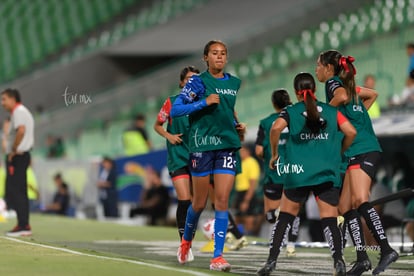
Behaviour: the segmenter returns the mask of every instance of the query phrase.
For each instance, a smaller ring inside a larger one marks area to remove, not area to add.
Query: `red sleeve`
[[[337,113],[337,118],[338,126],[342,125],[343,123],[348,122],[348,120],[339,110]]]
[[[161,123],[164,123],[169,119],[170,115],[171,108],[172,106],[170,98],[167,98],[164,103],[157,116],[157,121]]]

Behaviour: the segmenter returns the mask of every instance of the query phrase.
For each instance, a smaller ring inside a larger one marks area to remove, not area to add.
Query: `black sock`
[[[373,235],[375,239],[380,246],[381,252],[386,254],[393,251],[388,242],[380,217],[373,206],[369,202],[365,202],[359,206],[358,211],[364,218],[369,229]]]
[[[189,200],[178,200],[178,204],[176,212],[176,220],[178,231],[180,238],[180,242],[182,238],[184,232],[185,225],[187,212],[189,206],[191,205],[191,201]]]
[[[284,212],[280,212],[278,219],[275,224],[272,230],[271,238],[270,243],[270,248],[269,252],[268,261],[273,261],[277,260],[279,254],[281,249],[287,241],[288,235],[293,223],[295,216]]]
[[[328,243],[331,251],[332,256],[335,262],[339,260],[343,260],[342,243],[342,237],[341,232],[337,225],[337,218],[335,217],[330,217],[328,218],[322,218],[321,221],[322,227],[326,242]]]
[[[296,242],[298,238],[300,222],[300,217],[296,216],[294,220],[292,226],[290,233],[289,231],[289,236],[288,241],[291,242]]]
[[[362,261],[368,259],[368,256],[366,252],[365,243],[360,215],[355,209],[350,210],[344,214],[345,224],[346,224],[351,238],[355,247],[356,252],[357,256],[357,261]]]
[[[236,225],[233,217],[229,211],[228,214],[228,223],[229,221],[228,228],[228,232],[232,233],[235,237],[236,239],[240,239],[243,236]]]

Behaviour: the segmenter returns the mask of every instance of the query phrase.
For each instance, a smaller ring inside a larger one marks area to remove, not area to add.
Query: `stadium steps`
[[[277,45],[268,45],[260,51],[250,54],[245,60],[235,61],[228,65],[228,71],[238,76],[244,81],[237,104],[237,110],[242,121],[255,128],[260,119],[272,111],[269,99],[271,92],[277,88],[286,87],[291,93],[294,88],[292,82],[294,75],[300,71],[314,72],[316,57],[320,51],[331,48],[337,48],[345,54],[350,54],[357,58],[356,64],[358,72],[357,81],[361,85],[363,76],[369,73],[377,76],[377,88],[380,93],[379,102],[383,107],[386,103],[388,98],[397,91],[401,91],[399,85],[403,83],[402,78],[405,73],[406,61],[405,44],[413,30],[413,20],[414,0],[398,0],[394,1],[375,1],[375,5],[365,6],[352,13],[340,15],[337,20],[320,23],[319,28],[310,30],[304,30],[298,37],[292,37]],[[140,106],[150,106],[145,110],[148,120],[148,130],[152,129],[152,124],[164,98],[147,105],[140,102]],[[136,27],[139,16],[129,18],[126,25],[117,25],[119,39],[123,36],[127,25],[132,29]],[[136,106],[122,112],[119,117],[125,122],[126,118],[138,111]],[[113,144],[118,142],[123,130],[114,129],[111,135]],[[155,143],[156,147],[164,145],[164,141],[151,131],[151,138]],[[324,100],[323,86],[319,83],[317,94],[320,99]],[[119,144],[111,151],[115,154],[122,152]],[[116,33],[107,33],[105,40],[110,41]],[[175,93],[177,88],[171,87],[171,93]],[[371,38],[376,35],[376,42],[371,42]],[[392,46],[393,52],[389,52]],[[295,101],[292,92],[291,97]]]
[[[0,54],[3,58],[0,62],[0,82],[4,82],[12,79],[20,73],[28,70],[30,66],[38,62],[55,53],[76,39],[90,31],[100,24],[109,20],[122,11],[134,4],[136,0],[92,0],[88,1],[78,0],[63,0],[59,1],[49,0],[22,0],[18,1],[8,0],[3,0],[0,6],[0,14],[2,18],[2,23],[0,26],[0,38],[2,42],[0,49]]]

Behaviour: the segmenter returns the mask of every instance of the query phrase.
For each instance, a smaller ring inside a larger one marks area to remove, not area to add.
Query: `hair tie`
[[[316,96],[315,96],[313,91],[310,89],[301,89],[303,90],[299,90],[298,93],[299,95],[303,95],[305,102],[307,98],[307,94],[308,95],[315,100],[316,100]]]
[[[348,66],[348,62],[350,63],[354,71],[354,76],[356,73],[356,69],[353,63],[355,60],[355,58],[351,56],[345,57],[346,56],[342,56],[339,60],[339,66],[342,66],[347,74],[350,71]]]

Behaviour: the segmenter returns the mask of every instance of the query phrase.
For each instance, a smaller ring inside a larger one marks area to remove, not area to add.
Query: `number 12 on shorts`
[[[224,161],[223,164],[223,168],[226,168],[233,169],[235,165],[235,161],[232,156],[225,156],[223,157]]]

